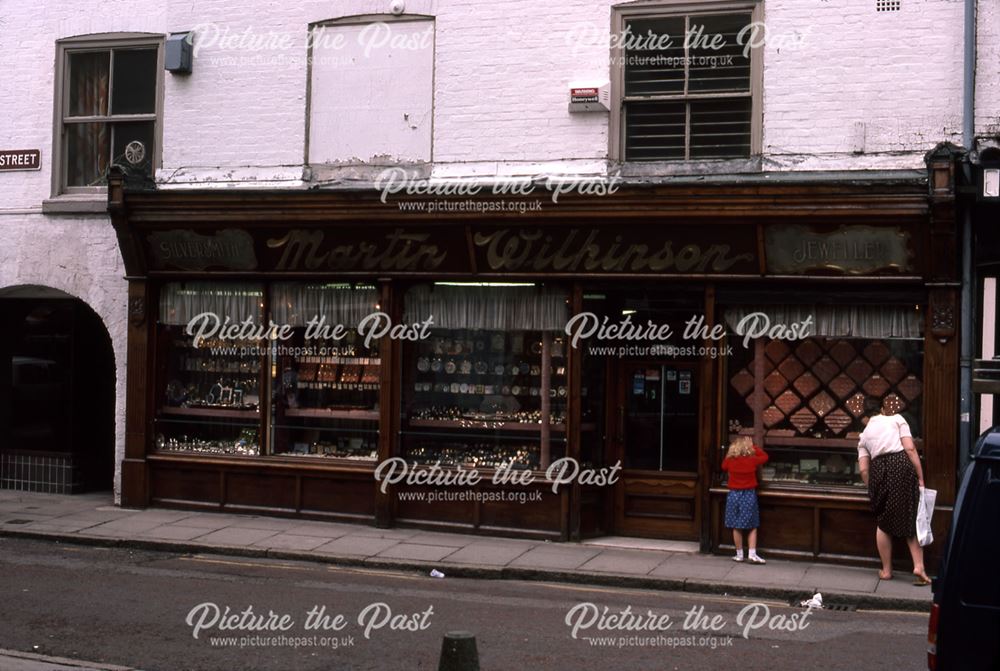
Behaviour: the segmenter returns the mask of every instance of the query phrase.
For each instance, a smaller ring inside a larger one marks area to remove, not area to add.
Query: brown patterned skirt
[[[901,538],[909,538],[917,536],[915,523],[919,498],[919,483],[916,470],[904,451],[899,451],[877,457],[871,461],[868,490],[871,503],[877,522],[877,526],[892,537]]]

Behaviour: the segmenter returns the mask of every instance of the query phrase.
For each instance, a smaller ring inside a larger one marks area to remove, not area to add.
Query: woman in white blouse
[[[913,561],[914,585],[930,585],[930,580],[925,571],[922,548],[916,537],[916,515],[921,489],[924,485],[923,471],[909,427],[905,419],[883,405],[880,413],[870,417],[860,437],[858,449],[859,470],[868,488],[870,501],[877,520],[876,542],[882,566],[879,576],[882,580],[892,580],[892,538],[905,538]],[[879,406],[876,399],[866,399],[865,412],[875,412]]]

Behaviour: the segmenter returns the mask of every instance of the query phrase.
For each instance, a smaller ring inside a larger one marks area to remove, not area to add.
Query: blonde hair
[[[737,436],[731,443],[727,452],[727,458],[752,456],[756,453],[754,449],[751,437],[747,436]]]

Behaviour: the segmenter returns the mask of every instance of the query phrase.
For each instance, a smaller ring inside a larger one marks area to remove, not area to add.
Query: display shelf
[[[246,410],[227,408],[210,408],[173,407],[168,406],[160,408],[160,414],[164,415],[180,417],[190,417],[220,419],[239,419],[256,422],[259,417],[259,412],[256,410],[246,409]]]
[[[291,417],[321,419],[347,419],[363,421],[379,421],[379,413],[377,410],[359,409],[337,409],[333,408],[329,409],[315,408],[288,408],[284,410],[285,417]]]

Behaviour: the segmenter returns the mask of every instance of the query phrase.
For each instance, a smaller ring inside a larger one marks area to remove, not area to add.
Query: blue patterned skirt
[[[759,510],[756,489],[738,489],[729,491],[726,502],[725,523],[726,528],[741,529],[757,529],[760,525]]]

